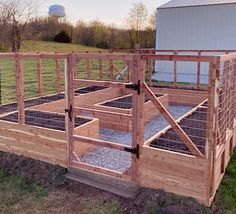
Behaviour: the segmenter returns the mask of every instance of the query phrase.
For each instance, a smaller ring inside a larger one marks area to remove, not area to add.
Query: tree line
[[[152,48],[155,46],[156,22],[156,12],[149,14],[147,9],[144,4],[140,3],[134,4],[129,13],[126,20],[127,28],[118,28],[114,25],[109,25],[98,19],[87,22],[79,19],[74,26],[70,23],[61,21],[54,17],[39,17],[35,18],[34,13],[37,7],[38,1],[34,0],[0,0],[0,50],[4,51],[10,49],[15,52],[19,50],[21,45],[22,40],[30,40],[53,41],[56,35],[62,31],[67,33],[66,34],[70,37],[72,42],[88,46],[107,49],[132,48],[138,47],[143,48]]]

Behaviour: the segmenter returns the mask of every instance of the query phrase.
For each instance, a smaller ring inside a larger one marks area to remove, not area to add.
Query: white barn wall
[[[188,50],[209,50],[236,49],[236,29],[235,25],[236,19],[236,4],[226,4],[224,5],[198,6],[177,8],[159,8],[157,14],[157,28],[156,49],[162,49],[179,50],[183,49]],[[183,82],[196,82],[196,75],[197,67],[196,63],[178,63],[177,66],[178,70],[177,71],[179,79],[176,81]],[[154,75],[154,79],[169,81],[173,81],[173,63],[167,63],[157,62],[155,68],[158,73]],[[201,64],[201,83],[207,83],[208,67],[205,62]],[[185,73],[189,73],[187,79],[186,77]]]

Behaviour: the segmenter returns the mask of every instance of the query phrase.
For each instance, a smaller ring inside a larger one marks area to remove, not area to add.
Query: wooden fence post
[[[208,198],[210,198],[214,195],[215,175],[215,167],[214,167],[216,143],[217,139],[217,122],[218,118],[219,98],[219,90],[220,64],[220,59],[219,57],[215,57],[213,61],[214,62],[210,62],[209,69],[209,78],[208,99],[208,108],[207,112],[206,143],[206,156],[208,160],[209,183],[208,186],[209,186],[208,193]]]
[[[43,96],[43,86],[42,71],[42,59],[40,55],[39,56],[37,61],[38,73],[38,93],[39,97]]]
[[[143,83],[145,80],[144,67],[143,62],[140,55],[134,55],[133,62],[132,83],[140,86],[140,92],[135,92],[133,93],[132,112],[132,146],[136,148],[140,151],[144,143],[144,103],[145,95],[142,87]],[[139,166],[138,162],[137,157],[133,155],[132,159],[133,167],[133,172],[132,178],[135,182],[139,182]]]
[[[15,58],[16,60],[16,88],[18,107],[18,123],[21,125],[25,124],[25,112],[24,95],[24,76],[23,69],[22,60],[20,56],[21,55],[16,54]]]
[[[66,128],[67,143],[68,157],[68,166],[71,166],[73,159],[73,153],[72,153],[74,150],[73,145],[74,125],[74,114],[73,110],[74,92],[74,82],[73,84],[74,74],[75,58],[74,54],[69,54],[68,58],[65,61],[65,90],[66,114],[65,120]]]

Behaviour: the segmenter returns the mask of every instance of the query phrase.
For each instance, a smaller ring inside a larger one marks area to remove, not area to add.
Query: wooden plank
[[[25,141],[20,139],[20,137],[17,139],[1,137],[0,139],[1,143],[7,145],[5,146],[11,147],[18,148],[26,151],[33,152],[41,154],[45,154],[45,155],[53,157],[57,159],[61,159],[61,160],[65,159],[67,155],[67,151],[64,149],[60,149],[55,147],[53,148],[46,146],[41,145],[30,142],[25,142]]]
[[[105,147],[118,150],[123,151],[124,151],[124,148],[130,148],[130,149],[133,147],[123,145],[123,144],[114,143],[107,141],[100,140],[98,139],[94,139],[90,137],[87,137],[75,135],[73,137],[73,141],[81,142],[84,143],[98,146]]]
[[[22,59],[21,59],[19,54],[16,54],[16,59],[15,57],[16,63],[16,91],[17,95],[18,111],[18,123],[21,125],[25,123],[25,112],[24,95],[24,75],[23,70]]]
[[[31,158],[36,160],[40,160],[46,162],[56,165],[62,166],[63,167],[67,167],[66,156],[65,159],[58,159],[52,156],[46,154],[42,154],[37,152],[32,151],[28,151],[22,148],[18,148],[13,146],[12,147],[4,145],[6,144],[0,144],[0,150],[6,152],[14,154],[21,156],[23,156]]]
[[[111,87],[125,88],[125,85],[126,84],[117,82],[103,81],[88,80],[82,79],[74,79],[74,81],[73,81],[75,85],[80,84],[85,84],[91,86],[96,86]]]
[[[220,64],[219,57],[215,57],[213,62],[209,64],[209,77],[208,102],[207,119],[206,140],[206,151],[208,162],[208,170],[209,174],[208,187],[209,185],[208,192],[208,198],[212,197],[214,194],[215,177],[214,174],[215,174],[214,161],[215,154],[216,138],[217,134],[216,129],[217,113],[219,105],[219,95],[217,94],[217,90],[219,83],[219,74]]]
[[[53,139],[50,139],[42,136],[36,135],[29,133],[21,132],[17,130],[14,130],[0,129],[1,133],[1,136],[4,137],[15,139],[18,141],[30,142],[31,143],[41,146],[46,146],[50,148],[55,148],[62,149],[66,150],[67,146],[65,141]]]
[[[53,130],[45,128],[33,127],[34,126],[24,125],[19,125],[19,124],[6,121],[0,121],[0,128],[12,130],[16,130],[20,132],[24,132],[33,134],[37,136],[38,135],[43,136],[49,138],[60,140],[66,140],[65,137],[65,132]]]
[[[197,61],[204,62],[212,62],[214,59],[214,57],[210,56],[200,56],[182,55],[142,55],[141,58],[143,60],[151,60],[168,61],[176,61],[193,62],[199,62]]]
[[[173,118],[165,108],[161,102],[157,99],[154,93],[150,90],[146,84],[145,82],[143,88],[146,94],[153,103],[164,117],[174,130],[178,135],[183,142],[188,148],[192,153],[194,155],[199,158],[204,158],[204,157],[197,147],[194,144],[188,136],[183,130],[178,123],[177,124],[174,118]]]
[[[43,85],[42,70],[42,58],[40,57],[39,56],[37,60],[38,72],[38,95],[39,97],[43,96]]]
[[[73,156],[74,146],[73,141],[74,129],[75,121],[73,108],[74,100],[74,86],[73,81],[75,72],[76,60],[75,56],[74,54],[70,54],[67,61],[66,59],[65,62],[65,104],[67,110],[65,119],[66,127],[66,134],[68,146],[67,152],[68,150],[68,166],[71,166],[73,160]]]
[[[69,169],[69,174],[66,175],[67,178],[84,183],[88,185],[108,191],[126,198],[132,198],[136,196],[138,192],[138,185],[132,182],[119,179],[99,173],[95,173],[87,170],[83,170],[75,168]]]
[[[133,56],[132,55],[122,54],[108,54],[102,53],[104,54],[94,53],[75,53],[76,57],[78,57],[82,59],[102,59],[106,60],[104,59],[111,60],[109,59],[116,60],[131,61],[133,60]]]
[[[140,93],[139,95],[137,91],[133,94],[132,101],[132,147],[137,148],[137,145],[140,149],[144,144],[144,111],[145,95],[143,90],[142,89],[142,84],[145,80],[145,73],[143,61],[142,62],[140,56],[136,55],[135,54],[133,61],[133,69],[132,80],[133,84],[140,84],[141,90],[140,88]],[[132,155],[132,163],[131,167],[132,171],[132,178],[134,182],[139,182],[139,173],[140,175],[139,168],[139,162],[136,155]]]

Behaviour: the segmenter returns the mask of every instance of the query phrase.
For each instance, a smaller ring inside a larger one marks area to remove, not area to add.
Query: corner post
[[[214,194],[215,190],[214,185],[215,187],[215,167],[214,165],[215,161],[215,157],[217,142],[217,126],[218,114],[217,114],[219,106],[219,95],[220,91],[219,89],[220,79],[219,81],[220,75],[220,57],[214,57],[214,59],[209,65],[209,78],[208,99],[207,119],[206,146],[206,154],[208,161],[209,182],[208,185],[209,189],[208,190],[208,198],[211,198]]]

